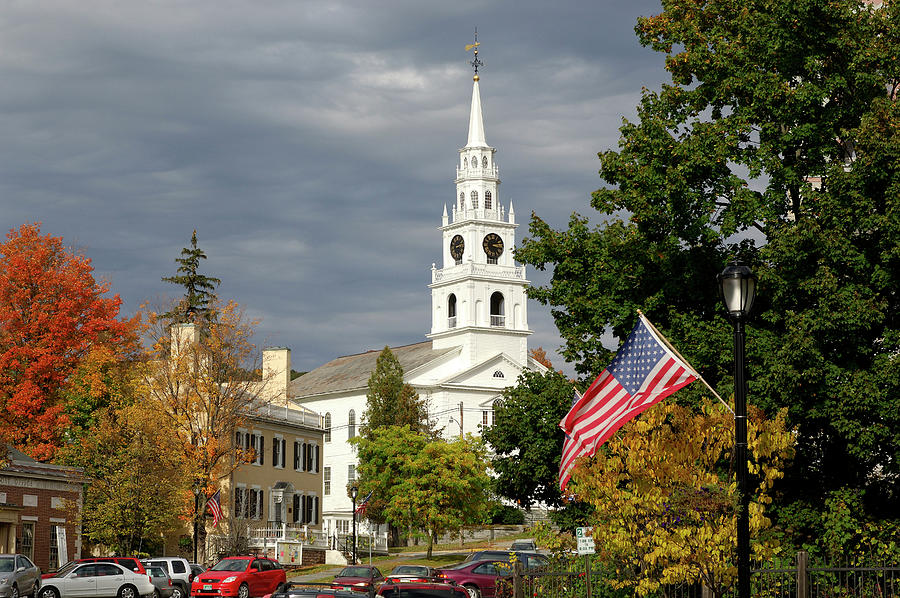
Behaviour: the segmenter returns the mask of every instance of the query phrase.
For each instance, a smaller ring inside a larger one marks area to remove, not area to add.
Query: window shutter
[[[293,466],[295,470],[299,470],[299,443],[296,441],[294,441],[293,446],[294,464]]]
[[[302,456],[301,471],[308,471],[308,444],[304,441],[302,444]]]
[[[281,449],[280,452],[280,461],[279,465],[284,468],[286,460],[286,439],[282,438],[280,440]]]
[[[279,462],[279,442],[277,437],[273,437],[272,448],[272,463],[274,467],[277,467]]]
[[[315,470],[314,468],[315,473],[318,473],[320,469],[320,448],[317,444],[315,447]]]
[[[307,513],[306,522],[311,523],[313,518],[314,504],[314,497],[309,496],[307,502]]]
[[[264,466],[264,460],[265,448],[264,437],[261,435],[259,435],[258,440],[259,448],[258,452],[259,464]]]
[[[300,517],[300,500],[301,496],[297,494],[294,494],[293,499],[293,515],[292,520],[295,524],[299,521]]]
[[[319,522],[319,497],[315,496],[313,499],[314,508],[313,506],[313,514],[311,523],[316,526]]]

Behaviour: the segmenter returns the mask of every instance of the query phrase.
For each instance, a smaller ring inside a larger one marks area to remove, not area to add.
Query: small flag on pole
[[[358,515],[364,513],[368,502],[373,494],[373,491],[370,491],[357,506],[354,512]]]
[[[610,365],[598,376],[583,395],[576,400],[568,414],[558,424],[566,434],[559,472],[560,489],[564,490],[569,480],[576,461],[579,457],[593,455],[599,447],[623,425],[651,406],[698,378],[698,374],[671,349],[666,341],[643,315],[639,314],[638,322]]]
[[[213,527],[216,527],[218,523],[223,517],[220,500],[220,495],[221,491],[219,489],[207,499],[207,508],[212,512],[214,520],[213,523]]]

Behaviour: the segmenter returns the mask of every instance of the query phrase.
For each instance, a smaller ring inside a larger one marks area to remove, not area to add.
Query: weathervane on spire
[[[485,66],[484,64],[478,57],[478,47],[481,43],[477,41],[477,28],[476,26],[474,37],[474,43],[465,45],[465,51],[470,51],[468,50],[474,49],[474,57],[472,61],[469,61],[469,63],[474,69],[474,75],[473,79],[477,82],[480,78],[478,72],[479,67]]]

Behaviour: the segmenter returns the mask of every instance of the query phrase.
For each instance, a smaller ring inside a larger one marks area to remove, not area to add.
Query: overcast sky
[[[663,79],[662,57],[639,45],[633,31],[636,18],[659,12],[659,1],[534,0],[284,1],[202,0],[129,2],[10,0],[0,12],[0,202],[4,231],[34,221],[91,257],[96,271],[123,298],[123,314],[132,314],[143,301],[178,296],[182,289],[159,280],[175,273],[175,259],[197,229],[200,247],[208,254],[202,272],[222,279],[219,295],[237,300],[259,323],[257,344],[291,347],[294,369],[308,370],[341,355],[422,341],[430,328],[430,268],[441,256],[440,213],[454,201],[457,151],[466,141],[472,78],[465,47],[477,26],[483,63],[481,89],[487,142],[498,150],[503,205],[513,201],[523,238],[531,211],[562,228],[573,211],[588,215],[590,192],[599,187],[597,152],[615,146],[622,116],[632,117],[643,85],[655,90]],[[553,352],[562,344],[546,307],[529,303],[530,347],[544,346],[557,367],[572,372]],[[547,278],[529,268],[528,278],[538,284]]]

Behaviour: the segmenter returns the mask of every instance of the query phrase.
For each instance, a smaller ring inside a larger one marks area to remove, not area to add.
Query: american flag
[[[223,513],[221,508],[220,497],[221,490],[218,490],[207,499],[207,508],[212,512],[214,520],[213,523],[213,527],[216,527],[218,523],[223,516]]]
[[[368,493],[363,499],[356,507],[355,512],[357,514],[362,514],[366,511],[367,504],[371,497],[374,491],[374,490]]]
[[[581,398],[577,399],[568,413],[559,424],[566,434],[559,472],[560,489],[564,490],[570,478],[577,459],[582,456],[590,456],[625,423],[671,394],[698,378],[698,374],[669,348],[646,318],[640,313],[638,322],[610,365],[594,381]]]

